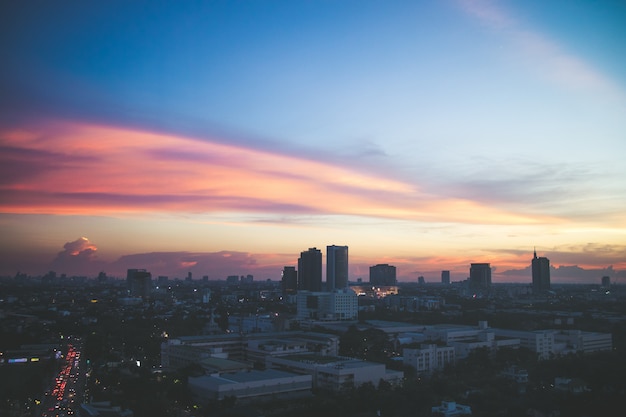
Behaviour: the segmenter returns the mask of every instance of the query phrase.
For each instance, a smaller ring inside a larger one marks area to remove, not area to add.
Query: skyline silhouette
[[[96,276],[100,270],[122,277],[126,268],[148,268],[157,274],[223,277],[232,273],[277,279],[283,267],[297,263],[297,254],[309,247],[333,244],[350,246],[350,280],[367,277],[369,266],[384,263],[398,267],[398,280],[437,279],[441,270],[451,270],[452,281],[467,278],[470,263],[491,263],[495,282],[520,282],[528,273],[533,246],[551,261],[553,282],[597,282],[607,274],[617,283],[626,282],[626,117],[626,24],[626,9],[618,2],[505,2],[453,0],[433,3],[398,1],[295,2],[279,0],[270,2],[94,3],[13,2],[1,5],[0,45],[4,52],[0,88],[0,275],[62,273]]]

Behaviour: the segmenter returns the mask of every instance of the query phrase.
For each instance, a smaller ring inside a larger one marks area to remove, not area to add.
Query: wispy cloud
[[[38,129],[0,132],[0,145],[13,150],[0,156],[0,161],[6,167],[31,167],[23,175],[8,177],[0,190],[2,198],[1,211],[19,213],[102,214],[146,212],[168,212],[205,213],[238,212],[284,214],[332,214],[426,221],[440,221],[466,223],[536,223],[537,218],[509,211],[495,209],[466,198],[449,197],[441,198],[421,191],[417,185],[328,163],[215,142],[121,128],[64,122],[57,122]]]
[[[612,98],[626,99],[626,94],[616,83],[584,59],[571,51],[549,36],[534,28],[516,16],[513,12],[502,7],[501,3],[491,0],[459,0],[462,9],[476,19],[508,40],[510,49],[516,51],[526,64],[529,69],[557,84],[568,88],[595,91]]]

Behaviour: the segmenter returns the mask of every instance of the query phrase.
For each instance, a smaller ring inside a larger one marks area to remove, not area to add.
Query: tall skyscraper
[[[285,266],[282,273],[281,285],[282,291],[283,296],[297,293],[298,283],[298,274],[294,266]]]
[[[298,290],[321,291],[322,283],[322,254],[320,250],[314,247],[302,252],[298,261]]]
[[[379,264],[370,267],[369,282],[373,285],[388,286],[397,284],[396,273],[396,267],[386,264]]]
[[[127,269],[127,283],[129,294],[133,297],[139,297],[146,298],[150,296],[151,288],[152,288],[151,273],[146,271],[145,269]]]
[[[332,245],[327,247],[327,253],[326,286],[327,291],[331,291],[334,289],[342,289],[348,287],[348,246],[340,246]]]
[[[441,273],[441,283],[446,285],[450,284],[450,271],[448,270],[443,270]]]
[[[469,285],[471,290],[488,290],[491,286],[491,268],[489,263],[472,263],[470,269]]]
[[[532,282],[533,292],[538,292],[550,290],[550,267],[548,258],[544,257],[537,257],[536,249],[534,252],[534,256],[532,260]]]

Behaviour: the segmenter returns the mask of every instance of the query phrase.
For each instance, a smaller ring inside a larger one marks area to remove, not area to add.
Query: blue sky
[[[228,251],[246,254],[260,270],[295,263],[299,252],[313,246],[350,245],[355,274],[382,260],[397,264],[405,280],[451,268],[462,278],[471,261],[491,261],[500,271],[522,269],[535,245],[557,265],[579,265],[588,269],[626,266],[626,165],[626,6],[622,2],[542,1],[449,1],[434,2],[386,1],[90,2],[36,2],[3,4],[0,15],[0,42],[4,64],[0,69],[0,145],[8,150],[1,159],[6,175],[1,187],[0,220],[8,232],[0,245],[11,252],[0,273],[23,269],[36,274],[46,269],[65,245],[85,236],[97,250],[75,272],[89,273],[89,265],[110,269],[123,256],[159,251],[164,260],[173,253],[213,254]],[[150,176],[129,182],[129,173],[108,172],[109,167],[127,166],[132,155],[107,149],[107,144],[132,142],[137,164],[150,164]],[[151,237],[149,243],[116,237],[115,230]],[[102,163],[97,173],[80,164],[89,158]],[[137,201],[143,185],[154,206]],[[182,269],[169,265],[164,273],[187,275]],[[29,264],[31,250],[47,261]],[[86,180],[72,189],[70,178]],[[184,181],[184,192],[172,179]],[[219,237],[206,243],[204,235]]]

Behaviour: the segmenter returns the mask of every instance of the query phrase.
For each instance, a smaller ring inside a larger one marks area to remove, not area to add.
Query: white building
[[[438,346],[435,344],[422,344],[420,349],[404,348],[403,351],[403,361],[404,365],[412,366],[419,373],[431,373],[436,370],[442,369],[447,364],[454,364],[455,360],[455,348],[447,346]]]
[[[198,377],[189,377],[188,382],[189,389],[196,400],[203,402],[211,400],[221,400],[227,397],[235,397],[239,400],[268,396],[277,397],[292,397],[310,394],[312,387],[312,375],[302,375],[271,369],[263,371],[256,370],[219,375],[205,375]]]
[[[295,355],[272,357],[267,358],[268,366],[286,371],[311,375],[313,379],[313,387],[335,391],[338,391],[347,387],[355,387],[367,383],[371,383],[376,387],[382,379],[393,385],[400,384],[403,378],[403,372],[387,370],[384,364],[363,361],[358,359],[342,357],[333,357],[307,354],[309,355]]]
[[[456,359],[463,359],[468,357],[473,350],[481,348],[487,348],[491,350],[496,350],[503,347],[519,348],[520,344],[520,339],[515,337],[496,337],[495,329],[489,329],[487,321],[481,321],[478,326],[454,325],[449,325],[445,324],[432,326],[424,330],[424,335],[427,340],[442,342],[449,346],[454,347]]]
[[[339,348],[339,337],[335,335],[313,332],[296,332],[256,333],[240,335],[234,333],[219,335],[185,336],[171,339],[161,344],[161,366],[167,370],[179,369],[194,363],[199,363],[208,358],[225,358],[239,361],[265,363],[265,356],[279,354],[289,354],[302,351],[313,352],[324,355],[337,355]]]
[[[520,347],[528,349],[538,354],[538,359],[548,359],[555,354],[554,346],[555,344],[555,335],[556,331],[552,330],[540,330],[528,331],[501,329],[495,329],[495,335],[499,337],[514,338],[519,339],[520,343]]]
[[[348,287],[343,289],[337,289],[330,292],[321,292],[299,291],[297,295],[297,320],[317,320],[326,321],[349,320],[356,320],[358,317],[358,298],[355,292]]]
[[[463,415],[471,415],[472,413],[470,406],[458,404],[453,401],[442,401],[441,406],[435,406],[431,408],[431,412],[435,415],[442,415],[446,417],[451,417]]]
[[[557,346],[557,353],[563,354],[572,353],[589,353],[601,351],[611,351],[613,347],[612,340],[612,335],[609,333],[586,332],[578,330],[563,330],[555,333],[555,342]]]

